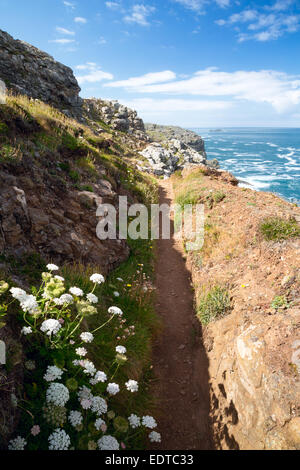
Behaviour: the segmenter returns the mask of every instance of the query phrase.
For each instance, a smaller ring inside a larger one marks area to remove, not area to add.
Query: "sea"
[[[272,192],[289,201],[300,205],[300,128],[251,128],[224,128],[208,129],[198,128],[190,129],[199,134],[204,140],[208,159],[218,159],[221,168],[229,171],[240,180],[240,186],[248,187],[255,190]]]

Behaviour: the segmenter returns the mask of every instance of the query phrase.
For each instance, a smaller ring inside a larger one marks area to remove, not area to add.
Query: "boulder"
[[[6,100],[6,92],[7,92],[5,84],[1,79],[0,82],[0,105],[3,104],[5,104]]]

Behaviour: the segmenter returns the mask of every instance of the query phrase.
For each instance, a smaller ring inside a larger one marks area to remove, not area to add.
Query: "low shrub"
[[[295,219],[291,219],[287,220],[279,217],[270,217],[264,219],[261,223],[259,229],[265,240],[270,241],[278,241],[293,238],[300,237],[300,227]]]

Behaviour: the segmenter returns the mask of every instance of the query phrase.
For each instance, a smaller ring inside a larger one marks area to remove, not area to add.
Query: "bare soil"
[[[156,310],[162,321],[163,329],[153,348],[153,361],[155,377],[154,394],[159,404],[160,415],[157,416],[162,437],[162,442],[158,445],[153,445],[153,449],[166,450],[204,450],[213,448],[210,426],[209,415],[210,404],[209,393],[208,359],[202,341],[202,333],[200,324],[195,316],[194,305],[194,296],[191,283],[191,277],[185,261],[182,245],[180,241],[159,239],[157,245],[156,280]],[[173,200],[172,184],[169,179],[161,182],[160,193],[160,203],[172,204]]]

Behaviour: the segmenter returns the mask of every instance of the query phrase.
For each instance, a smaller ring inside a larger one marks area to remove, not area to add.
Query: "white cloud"
[[[173,1],[182,5],[188,9],[197,13],[198,14],[205,14],[205,6],[212,2],[209,0],[173,0]],[[230,0],[214,0],[217,5],[222,8],[227,8],[230,4]]]
[[[155,9],[154,7],[147,5],[139,4],[135,4],[132,8],[130,13],[125,16],[124,16],[123,20],[128,23],[135,23],[140,25],[141,26],[148,26],[149,24],[148,18],[153,12],[154,14]]]
[[[50,40],[49,42],[53,43],[62,44],[62,45],[74,43],[76,41],[73,39],[67,39],[63,38],[65,39],[60,39]]]
[[[289,6],[295,1],[293,0],[277,0],[274,5],[268,8],[270,9],[278,11],[283,11],[289,8]]]
[[[257,103],[266,103],[271,106],[279,113],[287,112],[300,104],[300,76],[292,76],[279,72],[271,70],[223,72],[215,68],[210,68],[196,72],[193,76],[182,80],[168,81],[168,83],[162,74],[160,83],[146,84],[143,82],[144,76],[108,84],[114,87],[119,86],[128,89],[137,93],[191,96],[214,97],[221,97],[232,100],[239,101],[247,101]],[[157,78],[159,81],[159,73]]]
[[[205,0],[173,0],[176,2],[182,5],[188,9],[193,11],[199,14],[203,14],[204,12],[204,7],[207,3],[207,1]]]
[[[113,10],[117,10],[120,9],[120,3],[112,1],[109,1],[105,2],[106,7]]]
[[[87,19],[83,17],[75,17],[74,20],[75,24],[76,23],[86,24],[87,23]]]
[[[63,4],[67,7],[72,9],[73,11],[75,8],[75,4],[67,1],[63,1]]]
[[[220,26],[231,25],[241,28],[243,26],[247,28],[246,30],[239,30],[238,37],[239,42],[243,42],[247,40],[254,40],[263,42],[277,39],[287,33],[294,33],[300,29],[300,15],[290,14],[283,12],[293,2],[288,0],[279,0],[271,6],[262,7],[263,10],[259,11],[256,9],[246,9],[231,15],[227,20],[221,19],[214,22]],[[265,10],[270,12],[266,14]],[[252,31],[258,31],[255,33]]]
[[[107,44],[107,40],[103,37],[100,37],[98,41],[97,40],[98,44],[103,45]]]
[[[215,111],[227,109],[232,107],[232,103],[228,101],[220,101],[198,100],[176,99],[164,99],[164,100],[148,98],[141,99],[136,99],[125,103],[132,108],[137,110],[142,113],[152,113],[150,112],[158,113],[165,112],[167,109],[167,112],[186,111]]]
[[[164,72],[149,73],[139,77],[133,77],[126,80],[118,81],[106,84],[105,86],[108,87],[120,88],[120,87],[128,89],[135,89],[139,87],[165,82],[176,79],[176,74],[171,71],[162,71]]]
[[[95,83],[100,82],[106,80],[111,80],[114,78],[113,75],[107,72],[102,71],[101,69],[96,63],[92,62],[86,62],[88,63],[76,66],[77,71],[78,70],[85,70],[88,72],[84,75],[78,76],[76,76],[77,80],[80,85],[87,83]]]
[[[75,34],[75,32],[69,30],[61,27],[56,27],[56,31],[62,34],[74,36]]]

